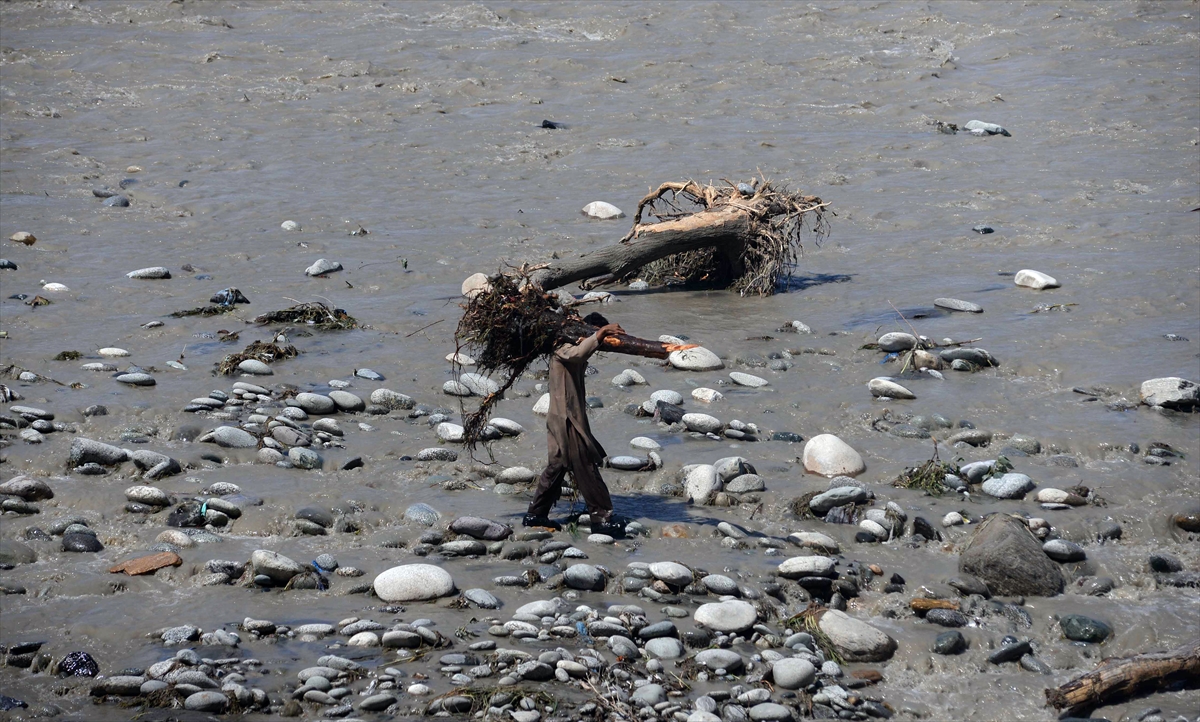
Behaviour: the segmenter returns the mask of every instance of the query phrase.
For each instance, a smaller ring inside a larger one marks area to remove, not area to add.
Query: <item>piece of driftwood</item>
[[[166,551],[125,561],[110,568],[109,573],[123,573],[132,576],[151,573],[168,566],[178,566],[182,564],[182,558],[174,552]]]
[[[910,601],[910,607],[914,612],[923,613],[935,609],[959,610],[960,606],[958,602],[952,600],[915,598]]]
[[[1200,637],[1171,651],[1146,653],[1127,657],[1105,659],[1093,670],[1077,677],[1056,688],[1045,690],[1048,705],[1058,709],[1068,708],[1073,712],[1081,711],[1106,703],[1116,701],[1142,691],[1149,691],[1179,684],[1192,687],[1200,685]]]
[[[703,282],[727,286],[743,295],[771,295],[796,262],[803,228],[807,222],[819,240],[827,231],[824,214],[828,204],[816,196],[793,192],[766,180],[749,184],[704,185],[693,181],[664,183],[640,200],[631,231],[618,243],[577,258],[557,259],[545,263],[529,274],[529,279],[545,291],[581,280],[585,288],[639,276],[651,283],[680,282]],[[646,215],[653,215],[658,222],[643,222]]]

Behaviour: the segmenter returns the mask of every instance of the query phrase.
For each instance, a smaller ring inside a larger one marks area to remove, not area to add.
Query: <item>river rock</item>
[[[652,683],[643,685],[633,692],[630,696],[631,700],[643,706],[651,707],[667,700],[666,689],[661,685]]]
[[[710,388],[702,387],[694,389],[691,393],[692,398],[703,403],[711,403],[722,400],[725,397],[720,392]]]
[[[411,397],[401,393],[388,389],[380,388],[372,392],[370,396],[370,400],[372,404],[380,405],[392,410],[411,409],[415,406],[415,400]]]
[[[951,630],[939,634],[935,640],[932,650],[934,653],[942,655],[952,655],[957,654],[965,650],[967,646],[967,642],[962,633],[956,630]]]
[[[224,448],[255,448],[258,444],[258,440],[251,434],[241,428],[230,426],[220,426],[202,438]]]
[[[442,422],[436,426],[435,432],[439,440],[450,443],[459,443],[463,441],[465,432],[464,428],[460,425],[449,422]]]
[[[250,564],[255,575],[264,575],[268,577],[278,586],[283,586],[294,576],[306,570],[299,563],[283,555],[273,551],[260,549],[253,552],[250,559]]]
[[[1200,386],[1193,382],[1179,377],[1165,377],[1147,380],[1141,384],[1139,395],[1142,403],[1152,406],[1161,406],[1167,408],[1185,411],[1195,409],[1200,403]]]
[[[752,627],[757,621],[757,611],[752,603],[740,600],[728,600],[717,603],[709,603],[699,606],[694,613],[693,618],[697,624],[717,632],[730,633],[738,633],[743,632]]]
[[[685,650],[682,643],[679,640],[672,637],[659,637],[646,641],[645,648],[646,653],[655,658],[662,659],[677,659],[685,656]]]
[[[715,470],[715,466],[703,464],[691,468],[687,473],[684,484],[687,495],[695,504],[702,505],[707,504],[723,486]]]
[[[695,662],[713,671],[723,669],[732,674],[740,672],[744,667],[744,661],[738,653],[727,649],[705,649],[695,655]]]
[[[37,561],[37,552],[29,546],[19,541],[4,538],[0,538],[0,563],[10,565],[30,564]]]
[[[308,470],[317,469],[323,467],[323,459],[318,453],[310,449],[301,447],[294,447],[288,450],[287,457],[296,468]]]
[[[729,374],[732,381],[738,385],[753,388],[763,387],[769,384],[767,380],[754,375],[735,371]]]
[[[326,395],[307,392],[303,392],[296,395],[294,399],[297,406],[307,413],[316,415],[333,414],[337,409],[337,404],[331,397]]]
[[[891,658],[897,647],[896,641],[883,632],[867,623],[857,620],[838,610],[829,610],[823,614],[818,623],[820,629],[829,639],[844,659],[851,662],[881,662]]]
[[[155,507],[162,507],[169,506],[172,502],[170,495],[162,489],[147,485],[138,485],[127,488],[124,493],[127,499],[132,502],[144,504]]]
[[[821,493],[811,499],[809,505],[814,514],[823,516],[836,507],[852,503],[862,503],[868,500],[870,494],[866,489],[855,486],[839,486]]]
[[[244,359],[237,367],[239,371],[253,375],[273,375],[273,370],[265,363],[257,359]]]
[[[917,398],[910,390],[886,377],[878,377],[869,381],[868,388],[871,394],[878,398],[884,398],[908,400]]]
[[[481,273],[475,273],[465,279],[462,284],[460,289],[463,296],[469,298],[473,298],[481,293],[492,290],[488,275]]]
[[[142,372],[131,372],[119,374],[114,379],[121,383],[134,386],[152,386],[156,385],[156,380],[149,374]]]
[[[479,396],[487,396],[498,391],[500,387],[498,383],[488,377],[477,373],[469,372],[461,374],[458,380],[464,386],[473,394]]]
[[[550,402],[550,397],[549,393],[544,393],[532,407],[532,412],[536,415],[545,416],[548,414]]]
[[[1056,539],[1045,542],[1042,547],[1046,556],[1056,561],[1065,563],[1083,561],[1086,557],[1086,553],[1081,546],[1073,542],[1063,539]]]
[[[963,126],[966,131],[980,131],[985,134],[990,135],[1001,135],[1007,137],[1011,137],[1011,133],[1002,126],[995,124],[977,120],[970,120]]]
[[[1060,283],[1053,277],[1039,271],[1027,269],[1024,269],[1017,272],[1014,277],[1015,284],[1019,286],[1031,288],[1037,290],[1060,287]]]
[[[983,313],[983,308],[977,304],[967,301],[951,298],[938,298],[934,300],[934,306],[954,311],[974,313]]]
[[[605,586],[605,576],[599,569],[592,565],[580,563],[569,567],[563,572],[563,580],[569,588],[588,591],[602,591]]]
[[[792,690],[806,688],[816,680],[816,669],[812,663],[805,659],[797,658],[786,658],[775,661],[772,667],[772,674],[776,687]]]
[[[602,220],[618,219],[626,216],[619,208],[609,203],[601,201],[594,201],[584,206],[581,212],[590,217]]]
[[[721,430],[723,426],[722,422],[716,418],[710,415],[701,413],[688,413],[683,415],[682,422],[689,430],[701,433],[715,433]]]
[[[813,576],[836,577],[835,561],[829,557],[821,556],[806,556],[802,557],[791,557],[780,564],[776,572],[779,576],[790,579],[798,579],[802,577]]]
[[[514,529],[504,524],[480,517],[466,516],[454,520],[449,526],[449,531],[487,541],[502,541],[512,535]]]
[[[735,494],[750,493],[765,491],[766,485],[762,477],[756,474],[743,474],[735,478],[724,484],[724,491]]]
[[[124,462],[128,459],[128,453],[123,449],[104,443],[81,437],[77,437],[72,443],[69,458],[68,465],[73,467],[89,463],[94,463],[106,466],[110,466]]]
[[[851,447],[839,438],[831,434],[821,434],[810,439],[804,446],[803,461],[806,470],[828,477],[843,475],[853,477],[864,472],[866,468],[861,456]]]
[[[644,377],[639,373],[632,369],[625,369],[619,374],[613,378],[612,383],[617,386],[624,387],[635,385],[643,385],[647,383]]]
[[[1,484],[0,485],[0,495],[13,495],[30,502],[54,498],[54,494],[50,486],[43,480],[23,475],[18,475]]]
[[[1110,626],[1098,620],[1083,615],[1069,614],[1060,618],[1059,623],[1065,637],[1071,640],[1098,644],[1103,642],[1111,636],[1113,630]]]
[[[1086,499],[1076,494],[1063,490],[1051,488],[1041,488],[1038,492],[1035,498],[1039,503],[1066,504],[1072,506],[1081,506],[1087,504]]]
[[[994,514],[979,525],[970,541],[961,553],[958,568],[961,573],[974,575],[983,581],[994,595],[1054,596],[1062,592],[1065,582],[1059,567],[1042,551],[1042,543],[1037,540],[1023,522],[1003,514]]]
[[[356,394],[340,389],[336,389],[329,392],[328,396],[335,404],[340,411],[354,413],[364,411],[366,407],[365,401]]]
[[[653,576],[671,586],[683,587],[693,582],[693,572],[687,567],[676,562],[666,561],[649,564],[649,571]]]
[[[716,354],[702,346],[690,349],[673,351],[668,356],[669,363],[676,368],[692,371],[710,371],[724,368],[724,364]]]
[[[831,537],[819,532],[810,532],[802,531],[789,534],[788,539],[801,546],[829,553],[836,554],[840,552],[840,547],[837,541]]]
[[[1004,499],[1019,499],[1024,497],[1028,492],[1033,490],[1036,486],[1030,477],[1024,474],[1010,472],[998,477],[991,478],[984,482],[981,487],[982,491],[992,497]]]
[[[427,564],[410,564],[393,567],[382,573],[374,580],[373,587],[377,596],[387,602],[399,602],[431,600],[451,595],[455,590],[454,582],[450,574],[439,567]]]
[[[125,275],[131,279],[170,279],[171,275],[169,269],[161,267],[148,267],[129,272]]]
[[[416,457],[417,461],[456,461],[459,453],[451,449],[440,447],[431,447],[419,451]]]
[[[891,332],[883,335],[877,340],[880,350],[887,352],[896,352],[905,351],[914,348],[917,344],[917,338],[911,334],[900,332]]]
[[[342,270],[342,265],[338,262],[322,258],[315,262],[305,270],[305,274],[309,276],[318,276]]]
[[[223,692],[212,690],[203,690],[189,695],[184,701],[184,708],[193,711],[222,714],[228,709],[229,700]]]

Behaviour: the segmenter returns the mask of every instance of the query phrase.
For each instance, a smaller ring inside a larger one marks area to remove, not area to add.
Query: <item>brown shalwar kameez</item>
[[[607,454],[592,434],[588,423],[584,380],[587,361],[600,345],[597,335],[592,335],[576,344],[565,344],[559,347],[551,357],[549,368],[549,385],[550,403],[547,418],[548,440],[548,464],[541,476],[528,512],[534,516],[546,517],[561,494],[561,485],[566,473],[570,470],[576,487],[584,499],[593,523],[607,521],[612,512],[612,504],[608,490],[596,467]]]

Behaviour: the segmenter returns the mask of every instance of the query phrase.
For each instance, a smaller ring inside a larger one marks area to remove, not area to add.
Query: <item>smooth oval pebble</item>
[[[138,386],[152,386],[156,385],[155,379],[148,374],[142,373],[125,373],[115,377],[118,382]]]
[[[983,313],[983,308],[977,304],[971,302],[950,298],[938,298],[934,300],[934,306],[954,311],[977,313]]]
[[[126,274],[128,278],[135,279],[170,279],[171,275],[169,269],[161,267],[149,267],[136,270]]]
[[[754,388],[758,388],[768,385],[768,381],[760,377],[750,374],[735,371],[728,374],[736,385]]]
[[[1049,275],[1035,270],[1028,269],[1024,269],[1017,272],[1014,277],[1014,282],[1016,285],[1040,290],[1048,288],[1057,288],[1061,285],[1055,278]]]
[[[116,347],[103,347],[96,352],[103,357],[126,357],[130,356],[130,352],[124,349]]]
[[[887,378],[879,377],[871,380],[868,384],[868,389],[873,396],[880,398],[885,398],[905,400],[910,400],[916,398],[915,394],[905,387]]]

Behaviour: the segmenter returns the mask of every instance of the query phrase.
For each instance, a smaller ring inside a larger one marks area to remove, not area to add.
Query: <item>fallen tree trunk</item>
[[[640,273],[650,282],[686,282],[705,281],[726,284],[743,294],[770,295],[795,262],[806,217],[812,214],[811,228],[819,239],[827,230],[823,213],[828,204],[817,197],[793,193],[768,182],[721,187],[690,182],[664,183],[640,200],[631,231],[617,244],[574,259],[557,259],[535,266],[528,278],[545,291],[581,280],[586,288],[622,280]],[[642,222],[645,214],[653,215],[659,222]]]
[[[1200,684],[1200,638],[1170,651],[1141,654],[1128,657],[1106,659],[1094,670],[1079,676],[1055,689],[1046,689],[1047,704],[1057,709],[1069,708],[1074,713],[1132,695],[1139,691],[1157,689],[1181,682],[1193,686]]]
[[[696,348],[695,344],[684,345],[668,344],[657,341],[653,341],[622,333],[605,338],[601,345],[602,351],[660,359],[666,359],[672,351]],[[565,342],[576,343],[596,333],[598,328],[589,324],[568,319],[559,332],[560,338]]]

